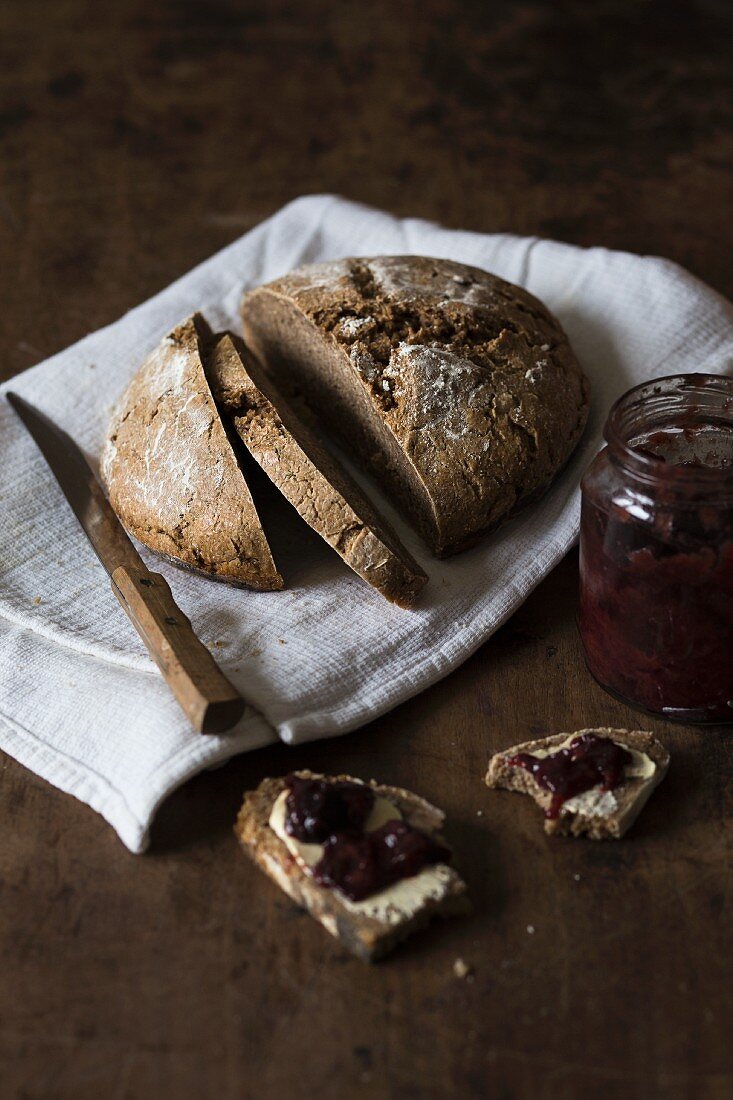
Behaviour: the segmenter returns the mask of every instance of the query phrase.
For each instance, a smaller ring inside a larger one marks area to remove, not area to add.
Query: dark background
[[[4,1097],[279,1097],[651,1097],[723,1100],[733,1094],[730,998],[730,734],[644,721],[597,689],[582,666],[574,624],[577,561],[571,554],[504,629],[452,677],[362,732],[303,750],[262,750],[192,782],[165,804],[147,856],[131,857],[97,815],[4,758],[0,767],[0,1094]],[[22,370],[122,314],[299,194],[324,191],[473,230],[514,232],[669,256],[730,296],[733,19],[729,2],[490,3],[473,0],[205,2],[0,0],[0,378]],[[474,918],[430,930],[379,967],[365,968],[290,905],[238,852],[230,828],[243,790],[265,775],[299,765],[368,774],[413,787],[449,810],[450,833],[476,905]],[[633,726],[643,722],[673,749],[673,770],[628,840],[609,846],[546,840],[535,808],[513,796],[487,793],[479,781],[491,751],[532,734],[596,724]],[[460,955],[475,967],[472,981],[454,978],[451,964]]]

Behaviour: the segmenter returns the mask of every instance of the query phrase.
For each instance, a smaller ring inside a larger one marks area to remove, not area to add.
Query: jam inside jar
[[[607,444],[591,465],[582,482],[579,628],[588,667],[599,684],[629,703],[668,718],[695,723],[733,722],[733,379],[714,375],[694,374],[653,380],[628,392],[613,406],[604,429]]]

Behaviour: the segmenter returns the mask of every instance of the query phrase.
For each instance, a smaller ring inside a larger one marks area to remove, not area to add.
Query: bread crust
[[[433,551],[441,557],[463,548],[544,490],[568,459],[583,432],[588,410],[588,384],[557,319],[530,293],[480,269],[449,261],[412,256],[350,258],[303,267],[245,295],[242,306],[245,340],[283,381],[295,379],[310,407],[407,510]]]
[[[552,795],[537,784],[531,773],[521,767],[508,764],[506,759],[519,753],[533,754],[538,750],[557,749],[567,738],[592,733],[648,755],[656,765],[655,774],[648,779],[632,778],[613,790],[618,805],[613,814],[603,817],[561,812],[557,819],[544,819],[545,832],[549,835],[587,836],[592,839],[619,839],[630,828],[653,791],[663,779],[669,769],[670,755],[663,745],[648,731],[633,731],[602,727],[555,734],[551,736],[526,742],[497,753],[491,758],[485,780],[489,787],[511,790],[530,795],[545,812],[550,806]]]
[[[302,421],[237,338],[227,333],[220,335],[209,352],[205,366],[209,383],[220,410],[230,421],[241,440],[271,480],[312,528],[318,532],[356,573],[389,600],[407,609],[412,606],[428,578],[348,473],[322,445],[314,432]]]
[[[284,583],[275,566],[251,496],[205,378],[202,359],[213,333],[198,313],[176,327],[146,359],[123,394],[113,414],[100,466],[112,506],[128,531],[148,547],[182,565],[218,579],[258,589],[281,589]]]
[[[389,924],[378,919],[349,911],[338,891],[321,886],[301,868],[284,843],[269,826],[269,817],[275,801],[285,788],[285,777],[264,779],[257,789],[246,793],[234,830],[248,856],[299,905],[305,909],[333,936],[337,938],[356,955],[366,961],[374,961],[382,957],[413,932],[425,926],[436,916],[445,917],[470,912],[465,885],[452,867],[444,896],[439,899],[429,899],[412,918]],[[446,816],[425,800],[406,790],[378,784],[372,780],[369,784],[376,793],[392,802],[410,824],[437,837]],[[309,778],[327,778],[331,781],[358,781],[347,775],[326,777],[302,769],[297,775]]]

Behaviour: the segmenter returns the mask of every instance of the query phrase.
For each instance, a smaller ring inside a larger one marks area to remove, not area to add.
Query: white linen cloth
[[[660,259],[510,236],[451,231],[414,219],[402,220],[329,195],[300,198],[122,319],[13,379],[1,389],[11,388],[51,416],[96,460],[113,403],[150,349],[182,318],[200,309],[214,327],[237,327],[241,292],[303,263],[354,255],[418,253],[472,263],[526,287],[547,303],[560,319],[591,382],[592,406],[588,429],[569,466],[543,499],[473,549],[445,562],[434,561],[390,507],[383,508],[431,579],[419,608],[411,613],[393,607],[358,578],[298,518],[278,508],[272,542],[288,587],[284,592],[258,593],[237,590],[173,568],[144,551],[149,566],[164,573],[195,629],[254,707],[233,733],[210,738],[192,732],[113,595],[107,578],[37,449],[4,399],[0,404],[0,747],[27,767],[101,813],[133,852],[145,849],[151,820],[161,800],[193,773],[279,737],[289,743],[338,734],[358,727],[441,678],[471,654],[514,611],[574,542],[579,526],[579,478],[601,442],[602,425],[612,400],[632,385],[653,376],[694,371],[725,372],[733,361],[733,307],[677,265]]]

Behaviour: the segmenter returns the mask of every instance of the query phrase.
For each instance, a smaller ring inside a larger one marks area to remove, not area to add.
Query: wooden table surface
[[[298,750],[272,747],[187,783],[160,811],[149,855],[132,857],[99,816],[4,757],[0,774],[2,908],[0,915],[0,1095],[27,1098],[246,1098],[519,1097],[729,1098],[733,1093],[730,993],[730,732],[687,728],[641,718],[597,689],[583,666],[574,624],[578,560],[572,553],[493,639],[446,681],[358,733]],[[483,0],[120,1],[4,0],[0,7],[0,374],[12,375],[116,318],[300,193],[328,190],[394,210],[480,231],[505,231],[667,255],[731,295],[731,8],[721,2],[489,3]],[[230,829],[244,788],[299,765],[366,775],[414,788],[449,811],[451,840],[475,902],[475,916],[435,927],[375,968],[359,963],[283,897],[239,852]],[[546,839],[534,805],[481,784],[490,752],[528,736],[584,725],[652,727],[673,751],[672,771],[629,838],[609,845]],[[471,981],[452,974],[458,956],[475,968]]]

